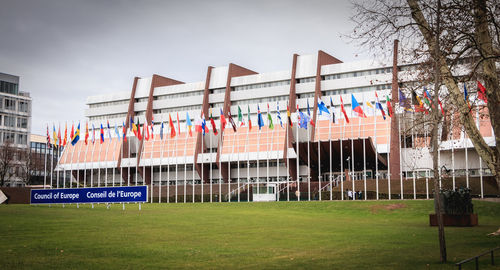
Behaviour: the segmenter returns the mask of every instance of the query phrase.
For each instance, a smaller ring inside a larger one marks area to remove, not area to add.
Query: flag
[[[291,120],[291,115],[290,110],[288,104],[287,107],[287,113],[288,123],[289,123],[292,128],[293,126],[293,124]]]
[[[120,140],[120,136],[118,128],[116,123],[115,121],[115,126],[114,130],[116,135],[118,139],[119,140]]]
[[[218,132],[216,128],[215,122],[212,115],[212,109],[210,109],[210,122],[212,126],[213,132],[216,135],[218,135]]]
[[[62,145],[62,139],[61,134],[60,123],[58,126],[58,147],[61,147]]]
[[[147,120],[144,124],[143,122],[143,133],[145,134],[144,138],[147,142],[149,140],[150,136],[149,125],[145,124],[147,123]]]
[[[201,133],[202,131],[202,119],[200,117],[196,117],[195,120],[195,131]],[[203,111],[202,114],[203,116]]]
[[[329,115],[330,115],[330,112],[323,101],[320,99],[318,99],[318,107],[319,115],[322,115],[322,112],[324,112]]]
[[[47,126],[47,139],[46,137],[47,141],[47,148],[51,149],[49,148],[51,148],[51,139],[50,137],[48,125]]]
[[[95,127],[93,123],[92,125],[92,138],[91,141],[93,145],[95,142]]]
[[[57,138],[57,134],[55,129],[55,125],[53,123],[53,143],[54,147],[57,147],[58,143]]]
[[[359,104],[355,98],[353,94],[351,94],[352,104],[352,110],[357,113],[358,117],[362,117],[366,118],[367,117],[363,111],[361,106]]]
[[[297,109],[297,111],[299,115],[299,119],[298,124],[300,128],[302,128],[307,129],[308,127],[309,117],[310,116],[306,115]]]
[[[130,120],[131,122],[131,127],[130,127],[136,137],[140,137],[138,135],[138,128],[136,124],[134,122],[132,116]]]
[[[177,119],[178,133],[179,137],[181,135],[180,124],[179,115],[177,111]]]
[[[434,108],[434,104],[432,102],[432,97],[426,89],[424,89],[424,94],[428,100],[431,105],[432,108]],[[438,97],[438,104],[440,107],[441,112],[444,117],[445,113],[441,102]]]
[[[426,88],[424,88],[424,101],[428,106],[430,108],[434,108],[434,106],[430,97],[430,94],[428,92]]]
[[[142,133],[141,135],[140,124],[139,120],[138,118],[136,129],[137,127],[137,135],[136,135],[138,139],[138,140],[142,140],[143,138]]]
[[[104,132],[102,123],[101,122],[100,133],[100,143],[102,144],[104,141]]]
[[[376,102],[375,107],[376,105],[376,108],[380,109],[382,115],[384,120],[386,119],[385,113],[381,103],[380,103],[376,90],[375,92]]]
[[[248,115],[248,120],[249,130],[253,129],[252,128],[251,116],[250,112],[249,105],[247,105],[248,112],[247,117]]]
[[[204,136],[206,133],[207,131],[208,133],[207,129],[206,120],[204,115],[202,111],[201,129],[201,130]]]
[[[189,132],[189,136],[192,137],[192,123],[189,116],[188,112],[186,112],[186,125]]]
[[[108,139],[111,139],[111,128],[109,122],[109,120],[107,120],[107,125]]]
[[[282,120],[279,108],[279,102],[277,102],[277,118],[278,118],[280,122],[280,126],[283,128]]]
[[[172,120],[170,112],[169,114],[169,124],[171,131],[171,138],[174,138],[176,135],[176,133],[173,121]]]
[[[235,123],[232,117],[231,111],[229,109],[228,114],[229,121],[232,127],[234,132],[238,131],[237,130],[236,124]]]
[[[154,118],[152,114],[151,125],[150,124],[151,128],[151,139],[155,140],[154,139],[154,126],[155,122],[154,124]]]
[[[349,123],[349,119],[346,113],[343,102],[342,96],[340,96],[341,104],[341,110],[344,116],[347,123]]]
[[[464,99],[466,103],[468,106],[469,110],[471,110],[471,106],[469,100],[468,94],[465,82],[463,85],[464,85]]]
[[[245,123],[244,122],[241,108],[240,107],[239,105],[238,108],[238,120],[240,125],[241,126],[239,127],[244,126]]]
[[[67,142],[67,121],[65,124],[64,137],[63,146],[66,146]]]
[[[315,126],[315,125],[312,118],[310,113],[310,109],[308,99],[307,100],[307,114],[310,120],[310,124],[313,126]]]
[[[76,130],[71,138],[71,143],[74,147],[79,140],[80,134],[80,123],[79,123]],[[73,132],[73,127],[72,130]]]
[[[412,102],[414,106],[414,111],[417,112],[426,112],[424,113],[428,114],[428,112],[423,105],[423,104],[420,98],[416,93],[415,91],[412,91]]]
[[[70,134],[70,139],[71,141],[74,136],[74,123],[72,123],[72,126]]]
[[[259,104],[258,106],[258,122],[259,130],[261,130],[261,129],[264,125],[264,123],[263,118],[261,114]]]
[[[332,99],[331,95],[330,98],[330,108],[332,111],[332,123],[335,123],[336,121],[334,105]]]
[[[403,92],[399,89],[399,103],[402,108],[407,111],[412,111],[410,103],[409,103],[407,98],[405,96]]]
[[[127,136],[127,131],[125,123],[123,121],[122,131],[123,141],[127,141],[126,134]]]
[[[392,106],[390,100],[388,96],[386,96],[387,108],[388,116],[391,117],[392,117],[393,113]]]
[[[84,141],[87,146],[88,142],[89,134],[88,126],[88,122],[86,122],[86,127],[85,131],[86,131],[85,135],[85,139]]]
[[[163,140],[163,132],[164,128],[164,124],[162,121],[160,129],[160,139]]]
[[[223,112],[222,108],[220,108],[220,129],[223,130],[224,130],[227,123],[225,116]]]
[[[478,98],[482,100],[486,103],[487,103],[486,88],[478,81],[477,80],[478,90]]]
[[[268,109],[267,113],[269,126],[269,129],[274,129],[274,125],[272,119],[272,117],[270,113],[269,104],[267,104]]]
[[[366,101],[366,105],[371,108],[374,109],[373,105],[368,101]]]
[[[438,98],[438,103],[440,107],[440,109],[442,113],[443,116],[445,116],[445,113],[441,102]]]

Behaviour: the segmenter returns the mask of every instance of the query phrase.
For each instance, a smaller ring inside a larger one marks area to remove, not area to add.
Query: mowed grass
[[[428,214],[433,212],[433,201],[416,201],[348,201],[248,203],[145,204],[139,212],[138,205],[128,204],[123,212],[120,205],[113,205],[109,210],[103,205],[98,205],[93,209],[86,205],[76,209],[75,205],[57,206],[0,205],[0,269],[155,269],[159,268],[216,269],[443,269],[453,269],[453,263],[500,245],[500,237],[486,236],[500,227],[500,203],[474,201],[475,210],[479,215],[480,226],[469,228],[446,228],[446,235],[449,263],[444,265],[439,263],[439,253],[436,227],[429,227]],[[481,261],[485,266],[490,257],[483,257]],[[499,251],[495,257],[500,264]]]

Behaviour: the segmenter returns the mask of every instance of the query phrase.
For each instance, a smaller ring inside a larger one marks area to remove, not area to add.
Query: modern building
[[[134,78],[131,91],[120,92],[88,97],[86,114],[90,131],[95,130],[95,142],[84,143],[85,123],[81,123],[80,141],[62,155],[57,169],[70,171],[74,180],[84,186],[147,185],[151,187],[150,195],[156,201],[242,201],[283,200],[344,199],[346,189],[361,191],[364,199],[393,198],[424,198],[429,196],[432,161],[429,151],[429,131],[426,127],[409,129],[416,114],[407,115],[400,110],[395,110],[397,117],[384,117],[379,110],[373,109],[377,94],[383,107],[387,108],[386,100],[398,89],[413,86],[412,65],[401,65],[394,68],[392,63],[381,64],[374,61],[344,62],[322,51],[314,55],[293,55],[291,69],[277,72],[259,73],[234,64],[222,67],[208,67],[205,81],[187,83],[157,75],[146,78]],[[484,196],[488,186],[497,185],[486,177],[488,172],[462,131],[453,130],[441,143],[440,162],[444,171],[453,170],[453,176],[443,175],[442,185],[453,187],[464,186],[471,187],[476,194]],[[193,131],[191,136],[186,125],[187,116],[192,122],[204,116],[210,130],[205,134]],[[154,138],[140,140],[130,131],[131,119],[136,124],[140,123],[141,133],[153,122]],[[481,131],[490,144],[494,144],[489,120],[477,117]],[[307,129],[299,128],[297,122],[297,109],[311,118]],[[353,95],[367,116],[362,118],[352,111]],[[321,100],[333,115],[318,114],[318,104]],[[225,116],[227,123],[224,129],[220,129],[220,114]],[[100,144],[99,134],[102,123],[106,140]],[[216,135],[213,131],[210,119],[212,115],[218,131]],[[236,133],[229,123],[230,114],[236,123]],[[265,125],[259,129],[258,122],[259,111]],[[112,139],[108,139],[107,121],[110,121]],[[291,113],[292,125],[288,125],[287,107]],[[127,141],[123,140],[122,129],[127,130]],[[243,124],[237,119],[240,111],[243,115]],[[275,128],[269,128],[269,116]],[[116,137],[115,126],[121,137]]]
[[[30,155],[31,161],[29,171],[30,169],[30,185],[40,185],[44,184],[50,186],[51,184],[56,187],[63,187],[62,182],[69,186],[69,171],[64,179],[61,171],[59,174],[59,178],[54,170],[60,157],[64,151],[64,145],[57,149],[51,145],[48,148],[46,135],[30,134]]]
[[[4,146],[7,142],[17,151],[24,151],[28,150],[29,144],[29,138],[31,127],[31,104],[32,100],[29,94],[30,93],[19,91],[19,77],[12,75],[0,73],[0,143]],[[24,185],[23,177],[20,175],[23,173],[20,167],[19,160],[17,161],[8,174],[8,178],[5,184],[9,186],[15,186]]]

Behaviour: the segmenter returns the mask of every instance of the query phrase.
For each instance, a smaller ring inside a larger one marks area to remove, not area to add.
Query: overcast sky
[[[319,1],[315,0],[281,1],[272,0],[262,1],[141,1],[11,0],[0,0],[0,72],[21,76],[20,90],[30,92],[33,102],[32,133],[44,134],[46,123],[84,120],[86,96],[123,91],[131,91],[133,76],[148,77],[154,73],[185,82],[201,81],[205,79],[207,66],[224,66],[231,62],[258,72],[270,72],[291,69],[292,54],[315,54],[320,49],[344,61],[367,59],[360,49],[341,36],[352,30],[352,24],[349,20],[351,9],[348,1]]]

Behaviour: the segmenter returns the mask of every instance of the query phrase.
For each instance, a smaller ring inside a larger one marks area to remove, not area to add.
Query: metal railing
[[[491,254],[491,264],[494,265],[494,251],[500,249],[500,247],[497,247],[481,254],[467,259],[459,262],[455,264],[458,268],[460,270],[462,269],[462,264],[466,263],[473,260],[475,261],[475,268],[476,270],[479,269],[479,257],[483,256],[487,254]]]

